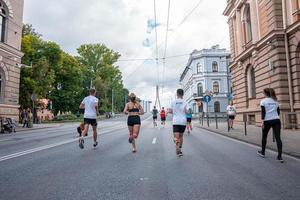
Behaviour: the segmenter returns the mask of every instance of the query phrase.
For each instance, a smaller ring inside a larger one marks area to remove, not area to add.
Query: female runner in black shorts
[[[128,118],[127,123],[129,131],[129,137],[128,141],[132,144],[132,152],[135,153],[136,153],[136,140],[139,134],[139,132],[141,124],[140,115],[144,114],[144,111],[142,106],[138,103],[136,99],[136,95],[133,93],[132,92],[129,96],[129,101],[126,105],[124,109],[124,113],[127,114],[128,114]]]

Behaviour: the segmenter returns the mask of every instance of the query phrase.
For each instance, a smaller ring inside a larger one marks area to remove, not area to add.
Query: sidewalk
[[[208,130],[222,135],[240,140],[249,143],[259,146],[261,146],[261,142],[262,134],[261,128],[254,125],[247,125],[247,134],[245,137],[244,126],[240,124],[235,124],[233,130],[231,129],[228,133],[227,126],[227,122],[218,122],[218,129],[216,129],[215,122],[212,122],[209,128],[205,122],[203,126],[195,118],[194,122],[194,126]],[[283,151],[284,153],[295,157],[300,158],[300,130],[288,130],[282,129],[281,137],[283,144]],[[273,138],[272,130],[270,130],[267,143],[267,148],[277,151],[276,142],[273,142],[272,136]]]
[[[17,128],[16,126],[16,131],[17,133],[20,132],[34,130],[41,129],[50,128],[54,128],[62,125],[60,124],[62,123],[43,123],[41,124],[33,124],[33,127],[31,128],[25,128],[21,127],[23,126],[22,124],[18,124]]]

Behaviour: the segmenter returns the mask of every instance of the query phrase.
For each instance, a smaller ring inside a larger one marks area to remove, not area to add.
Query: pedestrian
[[[232,102],[231,100],[230,105],[228,105],[226,110],[227,110],[228,119],[228,123],[229,129],[227,130],[232,129],[233,129],[233,125],[236,114],[236,108],[233,104],[233,100]]]
[[[128,115],[127,123],[129,131],[129,137],[128,141],[132,144],[132,153],[136,153],[137,150],[136,145],[136,141],[139,135],[139,134],[141,123],[140,115],[143,115],[144,113],[143,107],[141,106],[137,100],[136,95],[133,93],[132,92],[129,96],[129,100],[130,100],[126,105],[124,109],[124,113]]]
[[[23,128],[26,128],[24,127],[28,128],[29,124],[28,126],[28,111],[29,110],[25,109],[23,111],[22,117],[23,115]]]
[[[93,130],[93,136],[94,142],[93,147],[95,147],[98,145],[97,138],[97,115],[99,115],[98,109],[98,105],[99,99],[95,97],[96,93],[96,90],[92,88],[92,89],[89,90],[89,96],[85,97],[81,103],[79,107],[80,109],[84,109],[84,130],[83,130],[81,135],[79,138],[79,146],[82,150],[84,147],[84,138],[86,135],[88,131],[89,127],[89,125],[91,125]]]
[[[158,111],[156,107],[157,106],[154,106],[152,111],[153,119],[153,124],[155,128],[157,125],[157,119]]]
[[[32,128],[33,126],[33,112],[32,114],[31,109],[28,109],[28,117],[27,128]]]
[[[177,92],[177,98],[174,102],[173,100],[171,108],[169,111],[173,114],[173,131],[174,141],[176,145],[176,155],[179,157],[183,156],[182,150],[183,142],[183,135],[185,131],[187,123],[186,116],[186,115],[188,112],[188,104],[183,99],[184,92],[182,89],[178,89]]]
[[[187,124],[187,128],[188,134],[190,134],[192,130],[192,112],[193,114],[191,107],[190,109],[189,107],[188,112],[186,115]]]
[[[274,89],[270,88],[267,88],[263,90],[265,97],[260,103],[261,108],[262,124],[261,123],[262,129],[262,148],[259,152],[258,150],[258,155],[262,157],[265,157],[265,151],[267,142],[267,138],[269,130],[272,128],[276,140],[278,152],[277,160],[282,163],[284,162],[282,158],[282,143],[280,134],[281,134],[280,110],[276,95]]]
[[[161,111],[160,111],[161,125],[165,126],[163,125],[165,125],[166,117],[166,113],[164,108],[163,106]]]

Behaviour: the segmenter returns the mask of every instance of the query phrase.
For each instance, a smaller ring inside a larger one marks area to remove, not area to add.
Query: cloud
[[[155,33],[148,34],[149,19],[154,19],[153,8],[153,1],[129,0],[45,0],[26,0],[24,11],[24,22],[33,24],[37,31],[41,33],[44,39],[54,41],[60,44],[64,50],[72,54],[76,55],[76,50],[81,44],[88,43],[103,43],[118,52],[122,55],[121,59],[134,58],[155,58]],[[201,4],[190,17],[186,20],[184,24],[180,25],[181,21],[193,8],[200,0],[178,1],[171,1],[169,34],[167,53],[167,57],[170,56],[190,53],[195,49],[209,48],[218,43],[223,47],[229,48],[229,41],[227,19],[221,15],[226,5],[226,1],[214,0],[202,0]],[[155,84],[164,85],[162,96],[162,104],[168,104],[174,96],[176,88],[180,87],[178,83],[181,72],[188,60],[189,55],[165,60],[165,71],[162,59],[157,65],[155,60],[123,62],[117,63],[123,74],[125,86],[136,93],[138,96],[144,99],[155,100]],[[157,28],[159,50],[158,52],[160,58],[164,53],[164,45],[166,29],[166,24],[168,0],[157,1],[157,21],[161,23]],[[147,44],[151,44],[146,49],[143,45],[143,41],[147,38]]]

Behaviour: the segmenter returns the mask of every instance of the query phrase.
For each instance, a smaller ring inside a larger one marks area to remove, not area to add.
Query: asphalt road
[[[11,135],[0,135],[0,200],[48,200],[52,199],[65,200],[69,199],[76,200],[104,200],[108,199],[141,200],[147,199],[156,200],[185,200],[204,200],[208,199],[235,200],[268,200],[293,200],[300,199],[300,161],[290,157],[284,157],[285,163],[281,164],[275,160],[276,154],[268,151],[265,159],[256,156],[257,147],[226,138],[201,129],[195,129],[191,135],[185,135],[183,150],[184,156],[180,158],[176,157],[174,144],[172,140],[171,125],[169,121],[165,128],[154,128],[150,120],[143,121],[140,136],[137,142],[138,153],[132,154],[128,141],[128,135],[125,118],[99,122],[99,145],[95,150],[92,146],[91,131],[89,138],[85,138],[85,149],[79,149],[74,124],[53,128],[23,132]]]

